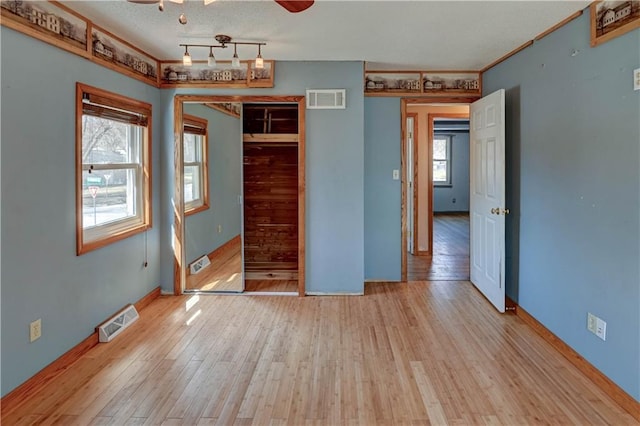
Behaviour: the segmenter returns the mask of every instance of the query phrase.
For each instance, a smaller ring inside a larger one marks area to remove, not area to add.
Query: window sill
[[[185,210],[185,214],[184,212],[185,217],[188,216],[204,211],[210,208],[208,204],[204,204],[199,206],[191,208],[192,209]]]
[[[99,239],[85,242],[81,240],[77,241],[76,255],[79,256],[100,248],[101,248],[116,242],[151,229],[151,223],[143,223],[133,227],[131,227],[112,234]],[[80,238],[84,237],[81,231]]]

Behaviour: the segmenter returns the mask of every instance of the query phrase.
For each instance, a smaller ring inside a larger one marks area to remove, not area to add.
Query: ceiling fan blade
[[[314,0],[275,0],[277,3],[288,11],[292,13],[296,13],[301,12],[307,9],[313,5]]]

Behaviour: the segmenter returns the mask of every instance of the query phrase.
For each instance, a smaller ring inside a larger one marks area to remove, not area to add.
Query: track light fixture
[[[255,62],[255,68],[264,68],[264,60],[261,54],[261,46],[266,45],[266,42],[245,42],[233,41],[230,36],[222,34],[217,34],[214,39],[220,44],[215,45],[195,44],[181,44],[179,45],[185,47],[185,52],[183,58],[183,65],[188,66],[192,66],[192,59],[188,51],[188,48],[193,47],[202,47],[209,48],[209,55],[207,63],[209,67],[216,67],[216,59],[213,52],[214,48],[224,49],[233,44],[234,52],[231,65],[235,68],[240,68],[240,59],[237,53],[237,45],[249,45],[258,46],[258,53]]]

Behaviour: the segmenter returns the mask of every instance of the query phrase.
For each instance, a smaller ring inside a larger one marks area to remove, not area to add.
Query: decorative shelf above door
[[[422,96],[447,97],[481,97],[481,81],[480,72],[476,71],[365,71],[364,82],[364,92],[366,96],[403,96],[418,97]]]

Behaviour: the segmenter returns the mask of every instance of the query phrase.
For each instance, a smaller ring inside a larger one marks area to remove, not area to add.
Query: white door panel
[[[505,240],[505,199],[505,170],[504,91],[502,89],[473,103],[470,108],[471,123],[470,137],[472,146],[470,164],[471,187],[473,191],[470,198],[470,212],[472,219],[470,224],[471,252],[471,281],[500,312],[505,312],[505,289],[504,276]]]

